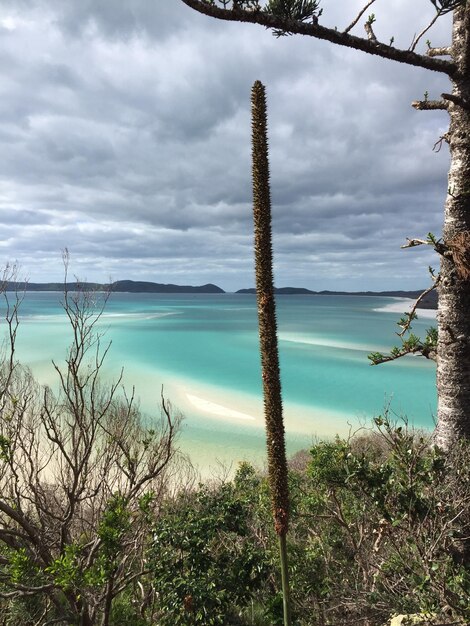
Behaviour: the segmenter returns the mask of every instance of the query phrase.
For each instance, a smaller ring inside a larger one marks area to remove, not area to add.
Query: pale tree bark
[[[267,3],[244,0],[182,0],[186,5],[203,14],[220,19],[260,24],[277,32],[310,36],[395,61],[447,74],[452,84],[451,93],[441,94],[441,99],[412,102],[415,108],[422,111],[439,109],[446,110],[450,118],[450,127],[444,138],[449,143],[451,159],[444,216],[443,241],[436,250],[441,254],[441,266],[437,290],[439,294],[437,361],[438,421],[433,440],[444,449],[450,448],[456,441],[470,437],[470,147],[469,143],[470,115],[470,0],[441,0],[434,2],[437,12],[432,21],[413,42],[409,50],[401,50],[392,45],[378,42],[373,31],[373,21],[368,20],[364,26],[367,37],[358,37],[349,33],[371,2],[365,3],[364,9],[352,24],[342,31],[321,26],[315,6],[309,18],[292,19],[276,7],[299,6],[295,1],[280,3],[271,0]],[[418,43],[442,14],[447,12],[454,7],[452,42],[450,47],[430,48],[425,55],[414,52]]]
[[[470,18],[470,6],[467,1],[466,7],[461,7],[454,12],[453,38],[451,53],[458,70],[452,79],[453,85],[452,94],[461,104],[449,103],[450,126],[448,136],[451,155],[443,234],[444,243],[450,250],[451,256],[442,256],[441,267],[441,277],[439,289],[437,385],[438,395],[438,422],[435,434],[435,442],[446,449],[456,440],[463,437],[470,438],[470,137]]]

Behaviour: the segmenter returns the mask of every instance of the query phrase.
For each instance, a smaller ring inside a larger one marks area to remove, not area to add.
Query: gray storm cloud
[[[274,38],[270,33],[250,25],[218,23],[193,12],[177,0],[165,2],[98,0],[77,3],[72,0],[4,0],[0,9],[0,141],[1,261],[16,260],[34,282],[61,278],[60,249],[70,248],[74,272],[90,280],[137,279],[198,284],[210,281],[230,290],[253,285],[249,96],[252,83],[259,78],[267,87],[277,283],[318,289],[417,288],[427,283],[427,266],[438,262],[426,251],[399,251],[406,237],[440,231],[448,162],[446,148],[433,154],[432,147],[446,129],[446,115],[441,112],[415,112],[409,104],[428,90],[431,97],[447,89],[446,77],[374,58],[305,38]],[[377,8],[377,36],[387,42],[391,35],[404,48],[434,11],[429,0],[399,1]],[[344,17],[344,3],[324,0],[324,23],[344,27],[361,3],[348,3],[349,16]],[[435,45],[447,43],[450,29],[448,20],[436,25]]]

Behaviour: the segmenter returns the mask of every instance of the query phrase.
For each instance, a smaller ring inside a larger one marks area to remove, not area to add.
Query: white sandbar
[[[402,313],[402,314],[406,311],[410,311],[415,301],[411,299],[404,299],[396,302],[391,303],[379,308],[375,308],[374,311],[381,312],[391,312]],[[417,308],[416,313],[418,318],[428,318],[435,319],[438,311],[434,309],[429,309]]]
[[[232,418],[246,420],[256,420],[253,416],[224,406],[191,394],[185,393],[186,397],[193,406],[200,411],[228,418]]]

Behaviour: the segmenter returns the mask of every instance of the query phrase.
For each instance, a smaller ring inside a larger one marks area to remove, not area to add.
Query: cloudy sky
[[[416,112],[409,104],[428,91],[431,98],[450,88],[445,75],[405,66],[300,36],[277,39],[261,27],[216,21],[195,13],[178,0],[0,0],[0,263],[19,261],[22,275],[34,282],[62,279],[61,250],[69,248],[72,270],[79,278],[99,281],[127,279],[196,284],[212,282],[229,291],[253,285],[250,160],[250,88],[257,78],[267,85],[276,279],[278,286],[303,286],[313,289],[358,289],[419,288],[428,284],[427,266],[438,262],[427,249],[399,250],[406,236],[423,236],[441,229],[449,157],[446,146],[437,155],[431,149],[448,124],[445,112]],[[435,14],[430,0],[379,0],[375,5],[377,38],[404,48]],[[322,24],[344,29],[363,4],[354,0],[323,0]],[[449,44],[450,19],[439,21],[429,35],[433,45]],[[360,23],[353,32],[362,35]]]

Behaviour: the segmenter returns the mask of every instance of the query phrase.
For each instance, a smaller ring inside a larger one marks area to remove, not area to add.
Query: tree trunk
[[[444,243],[452,254],[442,257],[439,296],[438,324],[439,328],[437,380],[438,402],[438,422],[435,434],[435,443],[447,450],[458,440],[465,437],[470,439],[470,143],[469,139],[470,119],[470,8],[468,1],[466,6],[458,9],[454,13],[452,56],[459,70],[453,77],[453,95],[461,100],[461,104],[449,102],[450,125],[449,136],[451,163],[448,180],[448,193],[445,206],[445,215],[443,235]]]

